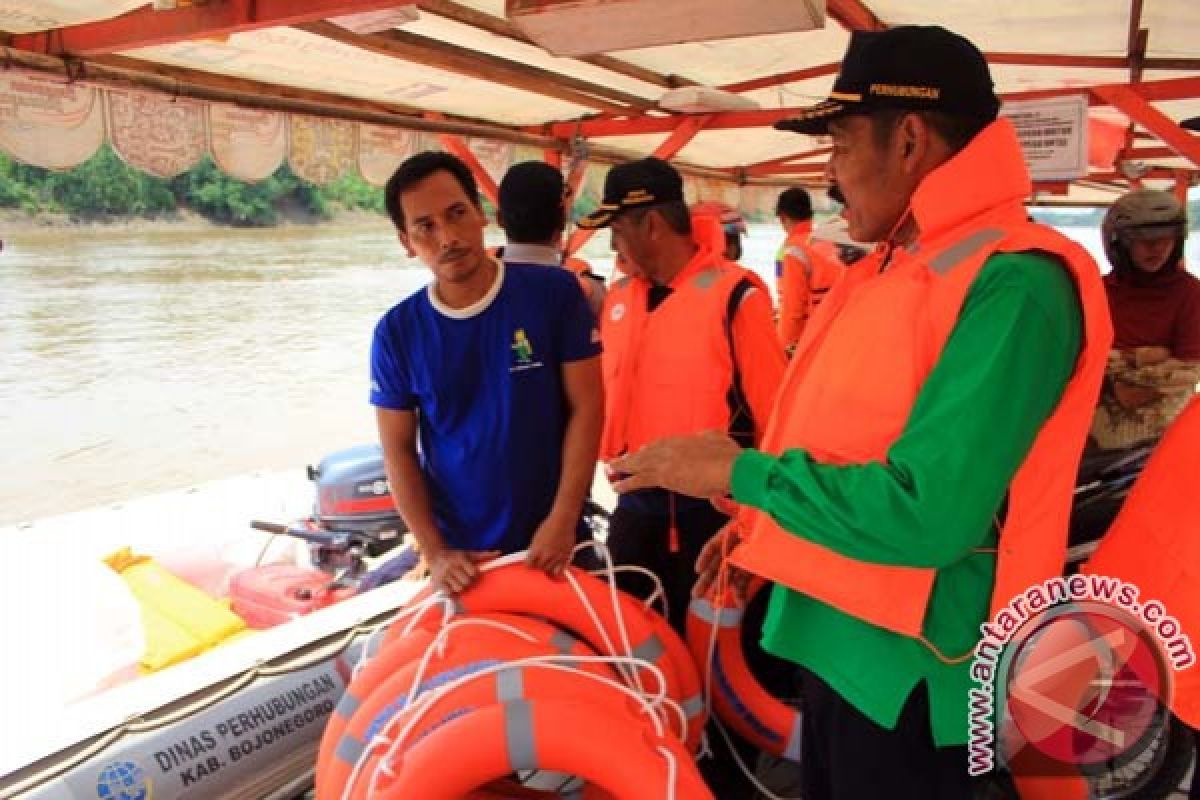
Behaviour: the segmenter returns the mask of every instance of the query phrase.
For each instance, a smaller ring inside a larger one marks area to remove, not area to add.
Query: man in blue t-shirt
[[[385,202],[407,254],[420,258],[433,271],[434,281],[390,310],[376,326],[371,355],[372,394],[392,495],[427,560],[434,586],[458,593],[477,576],[477,560],[529,548],[528,563],[555,575],[567,567],[581,527],[580,514],[593,474],[602,422],[599,334],[577,281],[567,271],[499,262],[488,255],[483,244],[484,217],[475,180],[466,164],[447,153],[423,152],[403,162],[385,187]]]

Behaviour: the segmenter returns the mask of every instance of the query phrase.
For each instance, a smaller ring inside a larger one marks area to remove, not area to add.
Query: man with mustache
[[[776,127],[833,139],[826,176],[845,196],[849,237],[881,244],[841,278],[806,325],[759,446],[748,450],[716,432],[661,440],[611,464],[629,477],[615,486],[622,493],[656,486],[698,497],[734,497],[744,512],[699,558],[700,592],[727,563],[773,582],[762,646],[800,666],[802,787],[805,800],[970,798],[966,741],[973,655],[982,623],[1030,587],[1061,573],[1074,479],[1113,335],[1098,269],[1086,251],[1051,229],[1030,222],[1024,205],[1032,187],[1014,126],[1002,118],[986,59],[971,42],[940,27],[901,26],[880,32],[854,32],[829,99]]]
[[[405,251],[428,265],[434,281],[387,312],[375,329],[371,355],[371,403],[375,405],[390,487],[399,510],[429,564],[433,586],[452,592],[464,590],[478,574],[477,562],[491,556],[528,549],[528,564],[557,576],[570,563],[575,543],[587,533],[580,513],[593,476],[602,421],[599,333],[577,280],[568,271],[498,261],[484,250],[485,222],[475,179],[464,162],[447,153],[423,152],[403,162],[385,187],[385,202]]]

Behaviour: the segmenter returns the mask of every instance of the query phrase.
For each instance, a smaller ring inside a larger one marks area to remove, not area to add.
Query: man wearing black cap
[[[612,286],[601,313],[602,363],[605,387],[605,421],[601,442],[601,458],[607,460],[637,449],[661,437],[721,429],[746,447],[759,440],[786,363],[772,325],[770,299],[758,279],[694,236],[680,174],[664,160],[648,158],[612,167],[606,178],[602,206],[578,223],[585,228],[611,227],[613,247],[632,273]],[[699,551],[729,519],[707,501],[656,489],[622,494],[610,522],[607,544],[615,564],[648,568],[663,582],[671,625],[683,633]],[[747,790],[732,763],[718,750],[718,760],[703,762],[702,769],[718,798],[744,798]],[[640,575],[625,573],[617,578],[622,588],[646,597],[651,588]]]
[[[593,314],[598,317],[606,288],[603,278],[592,272],[586,262],[574,257],[564,258],[561,239],[566,226],[570,197],[560,171],[547,163],[539,161],[526,161],[514,165],[507,171],[498,188],[497,222],[505,232],[507,244],[496,253],[507,264],[527,264],[567,268],[576,275]]]
[[[801,759],[805,798],[968,798],[968,697],[973,685],[972,659],[982,623],[1019,594],[1061,572],[1074,476],[1112,335],[1097,267],[1084,250],[1047,228],[1029,222],[1023,204],[1032,188],[1013,126],[1001,119],[986,61],[969,41],[940,27],[906,27],[853,35],[829,100],[776,127],[833,137],[826,177],[844,196],[850,238],[881,243],[834,287],[814,316],[788,371],[760,449],[744,450],[726,437],[711,433],[662,441],[611,465],[629,476],[615,487],[622,493],[656,486],[703,498],[731,494],[746,512],[735,529],[711,542],[699,559],[701,592],[725,561],[774,582],[762,643],[769,652],[799,664],[804,709]]]
[[[602,206],[578,223],[585,228],[611,227],[613,248],[637,273],[614,284],[600,314],[606,406],[600,458],[609,459],[634,450],[660,437],[709,429],[725,430],[747,446],[759,439],[785,364],[772,328],[770,300],[748,271],[694,240],[680,174],[664,160],[648,158],[613,167],[607,175]],[[664,583],[672,623],[682,632],[699,550],[728,519],[705,501],[657,490],[622,495],[610,524],[608,544],[616,563],[641,565],[655,572]],[[630,590],[649,589],[634,576],[623,584]]]

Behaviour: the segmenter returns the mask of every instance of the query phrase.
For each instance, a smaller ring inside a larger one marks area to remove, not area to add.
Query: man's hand
[[[646,488],[658,487],[695,497],[708,498],[729,493],[733,463],[743,449],[727,435],[713,431],[694,435],[669,437],[654,442],[631,455],[619,457],[611,462],[612,469],[627,476],[614,482],[614,490],[624,493]]]
[[[526,561],[530,567],[542,570],[552,577],[559,577],[570,563],[577,538],[578,517],[552,511],[540,525],[532,538]]]
[[[716,580],[726,558],[741,539],[734,522],[723,528],[705,544],[698,557],[695,566],[697,578],[692,590],[692,597],[706,597]],[[728,578],[731,586],[739,603],[744,605],[746,601],[746,592],[751,574],[727,564]]]
[[[434,588],[452,594],[456,594],[466,589],[475,579],[479,573],[478,563],[492,559],[500,555],[499,551],[467,551],[446,548],[428,557],[431,584]]]

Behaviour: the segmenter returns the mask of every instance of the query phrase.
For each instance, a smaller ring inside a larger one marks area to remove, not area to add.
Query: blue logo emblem
[[[151,785],[143,769],[133,762],[124,761],[111,763],[100,772],[97,781],[97,797],[101,800],[152,800]]]

